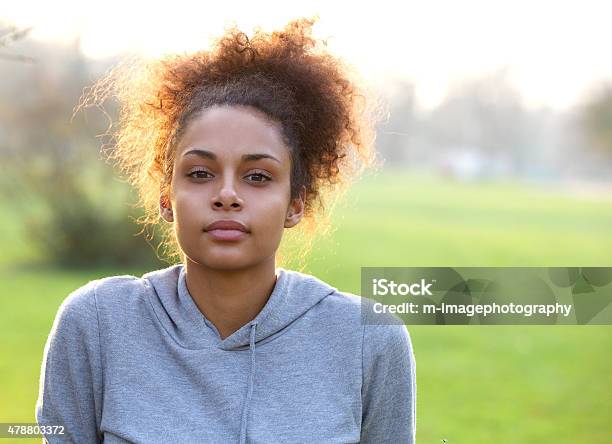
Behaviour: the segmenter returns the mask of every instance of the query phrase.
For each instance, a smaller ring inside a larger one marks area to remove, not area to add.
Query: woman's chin
[[[246,268],[257,262],[247,257],[241,252],[232,252],[228,251],[222,252],[213,252],[209,251],[204,255],[197,255],[191,256],[191,260],[196,263],[211,269],[228,271]]]

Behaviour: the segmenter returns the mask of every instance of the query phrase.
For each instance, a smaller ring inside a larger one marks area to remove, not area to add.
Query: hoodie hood
[[[214,325],[206,318],[196,305],[188,291],[186,283],[186,271],[183,263],[144,274],[142,278],[149,291],[147,296],[157,317],[163,326],[179,345],[191,349],[201,349],[212,346],[225,350],[235,350],[248,349],[252,341],[256,344],[264,343],[282,333],[283,329],[337,289],[313,276],[279,267],[276,270],[277,280],[274,288],[266,304],[254,319],[223,340]]]

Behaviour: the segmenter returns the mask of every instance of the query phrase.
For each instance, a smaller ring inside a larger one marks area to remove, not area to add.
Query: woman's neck
[[[269,261],[265,261],[253,267],[236,270],[211,269],[186,259],[185,265],[186,271],[186,282],[189,293],[199,309],[204,315],[217,329],[222,339],[226,338],[256,317],[266,304],[276,284],[275,265],[274,256]]]

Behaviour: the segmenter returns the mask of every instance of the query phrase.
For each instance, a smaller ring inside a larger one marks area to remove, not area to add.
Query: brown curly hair
[[[101,105],[107,97],[115,97],[119,103],[118,129],[112,132],[112,123],[106,134],[112,139],[106,152],[138,192],[145,215],[138,220],[145,228],[159,226],[159,201],[168,199],[173,169],[176,146],[189,122],[205,108],[220,104],[252,106],[262,111],[273,120],[280,122],[285,142],[290,149],[291,169],[291,198],[298,197],[300,190],[305,189],[303,228],[308,234],[329,230],[329,219],[315,218],[316,213],[324,217],[326,208],[367,167],[377,166],[374,145],[376,123],[380,114],[379,96],[364,86],[352,67],[326,50],[327,42],[313,39],[310,31],[317,18],[301,18],[289,22],[283,30],[267,33],[256,27],[251,38],[234,26],[225,30],[225,34],[213,41],[211,49],[188,54],[174,54],[151,60],[139,58],[125,60],[109,72],[84,93],[76,110],[93,105],[103,109]],[[167,247],[167,257],[178,256],[184,260],[170,226],[162,224],[163,245]],[[303,252],[310,250],[309,242]],[[295,238],[303,238],[303,232]]]

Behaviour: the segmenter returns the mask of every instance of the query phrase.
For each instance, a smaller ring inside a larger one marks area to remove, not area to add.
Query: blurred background
[[[339,288],[359,295],[360,266],[612,266],[612,73],[610,13],[605,2],[573,1],[372,2],[363,5],[335,2],[242,2],[213,6],[176,0],[170,5],[114,2],[3,2],[0,7],[0,225],[0,422],[33,422],[43,348],[59,304],[72,291],[92,279],[117,274],[140,274],[169,265],[156,257],[156,238],[145,241],[133,219],[139,218],[135,195],[102,158],[100,136],[117,115],[112,103],[71,116],[83,90],[128,54],[156,55],[201,49],[231,21],[249,33],[256,25],[268,30],[280,28],[291,18],[319,14],[314,36],[327,39],[329,50],[353,64],[386,101],[389,117],[378,126],[377,147],[385,168],[358,181],[334,215],[334,233],[317,241],[304,269]],[[423,443],[495,442],[500,443],[606,443],[612,441],[612,326],[409,326],[417,362],[417,440]]]

